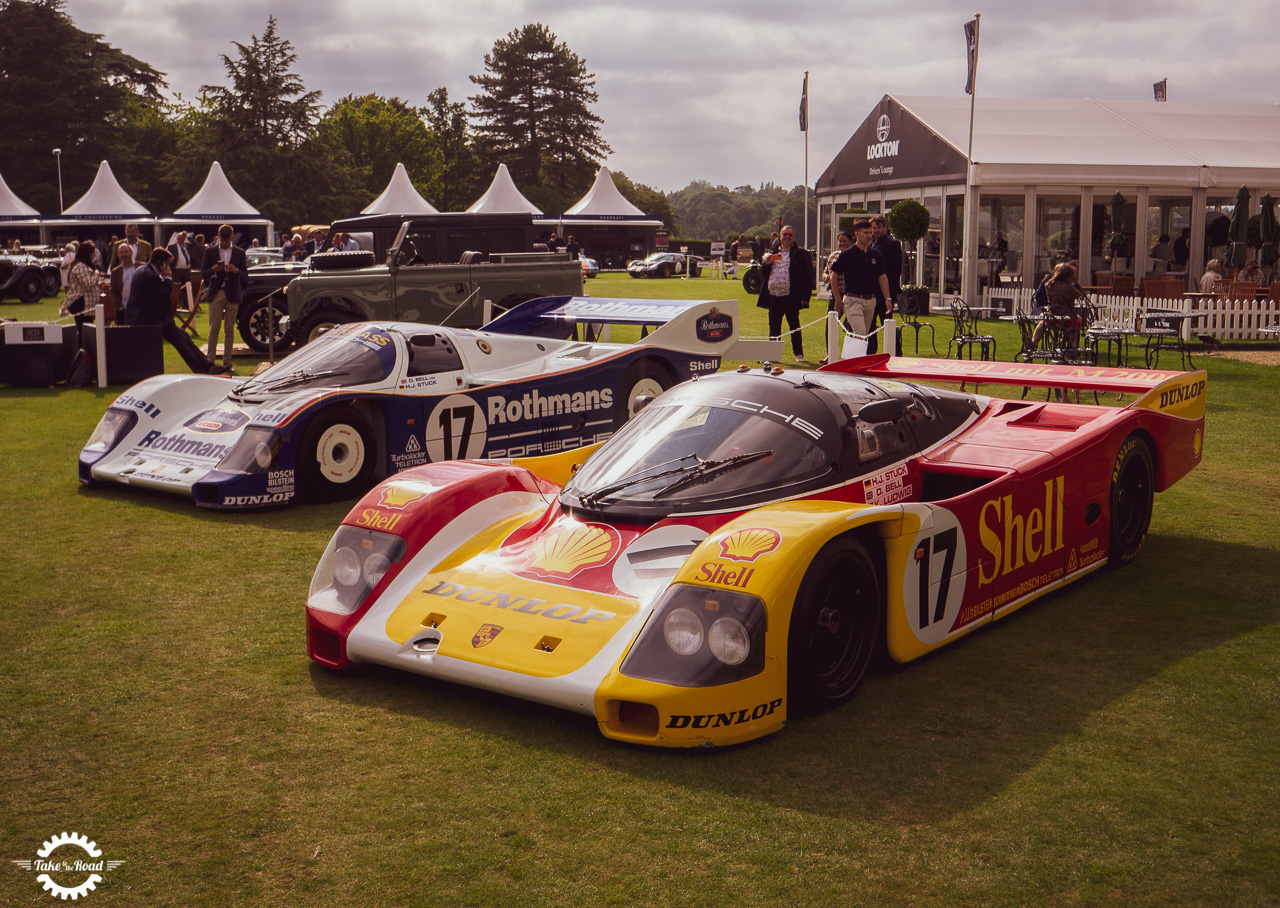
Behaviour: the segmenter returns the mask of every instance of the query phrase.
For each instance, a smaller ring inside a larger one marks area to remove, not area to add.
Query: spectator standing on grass
[[[202,271],[203,278],[208,287],[209,318],[208,345],[208,358],[215,359],[220,328],[225,327],[223,363],[229,370],[232,363],[232,349],[236,316],[247,282],[247,258],[244,250],[232,244],[233,228],[225,224],[218,229],[218,245],[210,246],[206,251]]]
[[[157,249],[152,252],[148,265],[135,271],[125,318],[129,325],[159,325],[163,336],[178,352],[192,372],[199,374],[225,374],[231,372],[230,365],[218,366],[204,356],[184,331],[174,321],[170,302],[172,279],[170,267],[171,255],[166,249]]]
[[[76,257],[78,244],[74,242],[68,242],[65,247],[64,252],[65,253],[59,267],[62,287],[65,289],[69,286],[69,272]]]
[[[870,334],[875,313],[877,296],[888,298],[890,293],[885,262],[882,254],[871,248],[872,228],[870,221],[861,218],[852,225],[854,243],[840,255],[830,269],[833,295],[841,302],[837,310],[843,312],[853,332],[864,337]]]
[[[180,230],[174,235],[168,246],[168,250],[173,257],[172,262],[172,269],[175,288],[179,288],[184,284],[190,282],[193,265],[192,253],[186,230]]]
[[[751,243],[751,247],[752,261],[757,263],[761,262],[763,249],[759,236],[755,236]]]
[[[891,317],[901,293],[901,278],[903,263],[903,255],[900,243],[889,234],[886,219],[882,214],[871,217],[872,233],[871,247],[881,254],[884,258],[889,289],[888,298],[877,298],[877,305],[873,323],[873,331],[876,323]],[[876,338],[873,334],[868,343],[868,353],[875,353],[878,347]],[[899,348],[895,353],[901,356],[901,332],[897,339]]]
[[[131,294],[132,278],[138,269],[145,266],[134,261],[131,248],[122,242],[117,248],[119,264],[109,272],[109,290],[115,311],[115,321],[119,324],[124,324],[126,320],[125,314]]]
[[[566,242],[565,249],[571,260],[579,260],[580,256],[580,247],[574,235],[569,235]]]
[[[787,225],[781,232],[779,250],[770,252],[765,258],[762,268],[762,286],[757,305],[768,310],[770,338],[780,338],[782,321],[785,317],[791,333],[793,351],[798,363],[804,363],[803,340],[800,332],[799,311],[808,307],[814,287],[814,273],[809,253],[795,245],[793,228]]]
[[[79,244],[69,271],[67,292],[60,310],[60,316],[74,315],[77,332],[77,341],[81,340],[83,323],[92,320],[94,308],[97,304],[100,294],[99,274],[92,264],[96,247],[94,243],[86,241]]]
[[[152,250],[151,244],[139,237],[139,228],[136,222],[126,223],[124,242],[130,246],[133,253],[133,261],[138,262],[147,261]],[[118,243],[113,240],[108,270],[115,267],[119,262]]]

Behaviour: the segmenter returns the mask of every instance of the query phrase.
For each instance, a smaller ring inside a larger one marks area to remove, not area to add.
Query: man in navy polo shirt
[[[878,292],[881,298],[891,300],[885,260],[881,253],[870,247],[872,228],[870,221],[862,219],[853,223],[854,244],[840,254],[835,263],[831,266],[833,299],[842,300],[843,312],[853,332],[862,336],[869,336],[875,312]]]

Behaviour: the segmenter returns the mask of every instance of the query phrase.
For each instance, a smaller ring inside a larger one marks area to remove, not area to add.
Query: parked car
[[[665,278],[680,274],[685,274],[687,269],[689,275],[695,277],[700,276],[703,260],[698,256],[667,252],[656,252],[641,260],[633,261],[627,265],[627,270],[631,277],[656,277]]]
[[[599,277],[600,267],[598,263],[595,259],[585,256],[580,255],[579,260],[581,263],[584,277],[589,278]]]
[[[149,378],[115,399],[79,456],[81,482],[118,483],[193,497],[197,505],[214,508],[244,508],[347,497],[361,494],[373,480],[416,465],[458,458],[503,457],[556,452],[604,440],[628,419],[636,402],[695,375],[714,372],[736,340],[737,301],[616,300],[561,297],[529,301],[479,331],[401,322],[377,322],[338,326],[261,374],[238,382],[215,376],[163,375]],[[611,323],[659,326],[636,344],[604,343],[575,336],[580,326]]]
[[[739,369],[679,385],[658,397],[598,449],[506,462],[433,464],[404,472],[374,487],[343,520],[315,570],[305,606],[309,658],[336,670],[367,661],[591,715],[607,737],[640,744],[681,747],[733,744],[779,731],[796,713],[838,705],[852,697],[882,646],[896,662],[912,661],[1098,569],[1135,559],[1147,534],[1155,497],[1200,463],[1204,426],[1206,374],[1001,363],[893,359],[882,355],[846,361],[822,371]],[[997,399],[962,390],[978,381],[1135,394],[1127,407]],[[916,383],[920,380],[962,383],[959,392]]]

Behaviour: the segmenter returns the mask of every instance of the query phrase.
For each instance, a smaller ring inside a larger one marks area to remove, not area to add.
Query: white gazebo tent
[[[170,234],[180,226],[205,224],[215,228],[225,222],[234,226],[263,227],[268,245],[274,234],[274,222],[264,216],[232,188],[219,162],[214,161],[200,190],[170,216],[158,220],[156,242],[167,242],[168,237],[159,237],[161,226],[169,228]]]
[[[563,236],[574,235],[585,253],[600,260],[605,267],[623,267],[628,259],[642,258],[654,249],[657,229],[663,226],[661,219],[650,217],[626,199],[617,188],[607,167],[601,167],[590,190],[562,215],[535,218]]]
[[[421,196],[413,185],[403,164],[398,162],[393,174],[382,194],[362,210],[361,214],[427,214],[438,213],[438,209]]]
[[[1099,249],[1109,222],[1108,203],[1117,191],[1125,198],[1127,249],[1122,267],[1138,279],[1150,272],[1150,237],[1191,229],[1188,276],[1197,277],[1204,267],[1205,219],[1233,206],[1237,189],[1244,184],[1251,192],[1251,214],[1257,213],[1261,194],[1280,195],[1280,105],[978,97],[974,108],[972,168],[964,157],[969,135],[969,97],[884,96],[818,180],[820,254],[834,246],[838,212],[852,206],[883,212],[905,197],[922,201],[936,219],[931,236],[940,252],[920,257],[915,282],[934,284],[958,271],[977,274],[978,250],[960,248],[966,217],[978,246],[1000,229],[1009,233],[1010,271],[1032,285],[1063,253],[1080,257],[1082,282],[1110,266]],[[966,213],[963,202],[966,180],[972,185],[975,204]]]
[[[542,215],[542,211],[521,194],[515,185],[505,164],[500,164],[491,185],[481,197],[466,210],[468,213],[525,214]]]
[[[116,179],[108,162],[104,160],[100,165],[91,187],[81,198],[66,208],[62,216],[46,216],[42,218],[41,231],[42,242],[47,243],[49,233],[60,228],[81,227],[94,227],[105,228],[119,226],[122,232],[124,223],[155,226],[156,221],[151,212],[125,192]],[[105,229],[97,239],[101,243],[105,238]]]
[[[10,189],[2,175],[0,175],[0,231],[9,228],[38,228],[41,222],[38,211],[25,203]]]

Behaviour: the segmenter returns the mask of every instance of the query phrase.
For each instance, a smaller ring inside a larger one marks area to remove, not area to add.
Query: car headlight
[[[281,434],[274,428],[249,426],[218,465],[216,469],[223,472],[251,474],[265,472],[277,464],[277,458],[282,442]]]
[[[667,590],[621,665],[620,671],[624,676],[682,687],[708,687],[740,680],[760,673],[765,663],[765,633],[767,629],[767,612],[761,599],[740,592],[675,583]]]
[[[136,413],[124,410],[109,408],[101,419],[90,438],[82,450],[80,457],[81,461],[88,463],[96,462],[116,446],[121,439],[131,430],[136,423],[137,417]]]
[[[404,540],[391,534],[343,525],[338,529],[321,558],[313,577],[307,600],[308,607],[339,614],[350,614],[358,609],[370,592],[380,583],[392,566],[403,558],[406,548]]]

